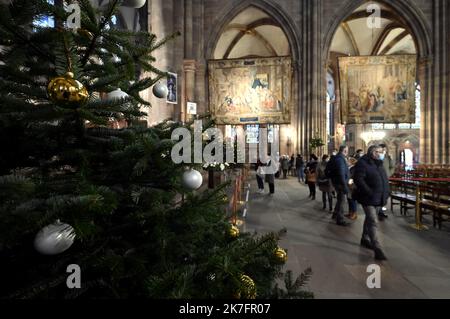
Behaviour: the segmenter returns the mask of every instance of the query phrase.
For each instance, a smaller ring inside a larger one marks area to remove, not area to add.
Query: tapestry
[[[256,124],[271,123],[275,124],[290,123],[291,119],[292,99],[292,74],[291,57],[277,57],[275,58],[237,59],[229,60],[210,60],[208,64],[209,78],[209,98],[211,115],[217,124]]]
[[[342,122],[348,124],[377,123],[415,123],[415,91],[416,69],[416,55],[392,55],[388,56],[362,56],[338,57]]]

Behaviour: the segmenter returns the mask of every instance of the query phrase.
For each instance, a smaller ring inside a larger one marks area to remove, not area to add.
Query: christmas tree
[[[183,164],[175,164],[169,159],[172,147],[171,132],[183,123],[165,122],[150,128],[137,124],[149,103],[138,94],[156,83],[167,74],[155,68],[152,53],[174,36],[158,41],[153,33],[119,30],[111,27],[111,20],[121,1],[111,1],[102,9],[94,9],[88,0],[77,1],[81,9],[81,27],[71,30],[66,24],[69,14],[63,7],[40,0],[16,0],[0,6],[0,141],[2,148],[0,159],[0,298],[278,298],[312,297],[300,289],[309,276],[309,270],[294,281],[290,273],[281,273],[286,252],[278,247],[279,234],[272,233],[261,236],[238,232],[226,215],[225,185],[212,190],[194,191],[183,184],[183,176],[190,173]],[[75,278],[70,288],[67,271],[75,265],[81,272],[81,286]],[[54,18],[55,27],[43,27],[35,22],[48,15]],[[126,121],[127,127],[115,130],[109,126],[110,121]],[[281,278],[286,280],[286,289],[280,289],[275,282]]]

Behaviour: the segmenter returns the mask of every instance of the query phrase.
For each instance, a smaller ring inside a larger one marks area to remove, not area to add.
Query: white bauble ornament
[[[106,100],[110,101],[113,100],[117,99],[121,99],[129,97],[129,95],[125,92],[124,92],[119,88],[106,94]]]
[[[124,2],[123,0],[122,6],[127,7],[137,8],[141,8],[145,4],[146,0],[125,0]]]
[[[158,98],[166,98],[168,94],[168,90],[167,85],[164,84],[160,82],[159,82],[153,86],[152,91],[154,95]]]
[[[45,227],[39,231],[35,238],[34,245],[35,249],[40,253],[46,255],[53,255],[61,253],[70,248],[74,241],[75,235],[73,227],[67,224],[57,221],[56,223],[49,225]]]
[[[184,186],[185,187],[190,190],[195,190],[199,188],[202,184],[203,180],[201,173],[196,170],[191,169],[191,170],[186,171],[183,173],[182,182]]]

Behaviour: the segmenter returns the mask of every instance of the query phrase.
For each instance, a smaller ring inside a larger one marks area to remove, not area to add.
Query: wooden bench
[[[395,205],[400,205],[400,211],[401,215],[407,215],[407,211],[410,209],[414,209],[416,204],[416,184],[406,180],[404,181],[390,181],[390,186],[391,190],[390,194],[391,202],[391,208],[392,214],[394,211],[393,209]],[[398,201],[398,203],[395,202]]]
[[[443,185],[439,185],[423,186],[421,192],[423,192],[423,198],[421,198],[420,203],[421,209],[423,213],[428,213],[432,214],[433,218],[433,225],[435,228],[437,224],[440,230],[443,221],[450,221],[450,190],[446,184]]]

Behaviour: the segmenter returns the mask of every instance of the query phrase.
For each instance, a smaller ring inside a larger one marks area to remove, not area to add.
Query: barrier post
[[[414,229],[419,230],[428,230],[428,227],[422,224],[421,221],[421,197],[422,195],[420,191],[420,186],[419,182],[416,186],[416,193],[415,216],[415,224],[411,225]]]

